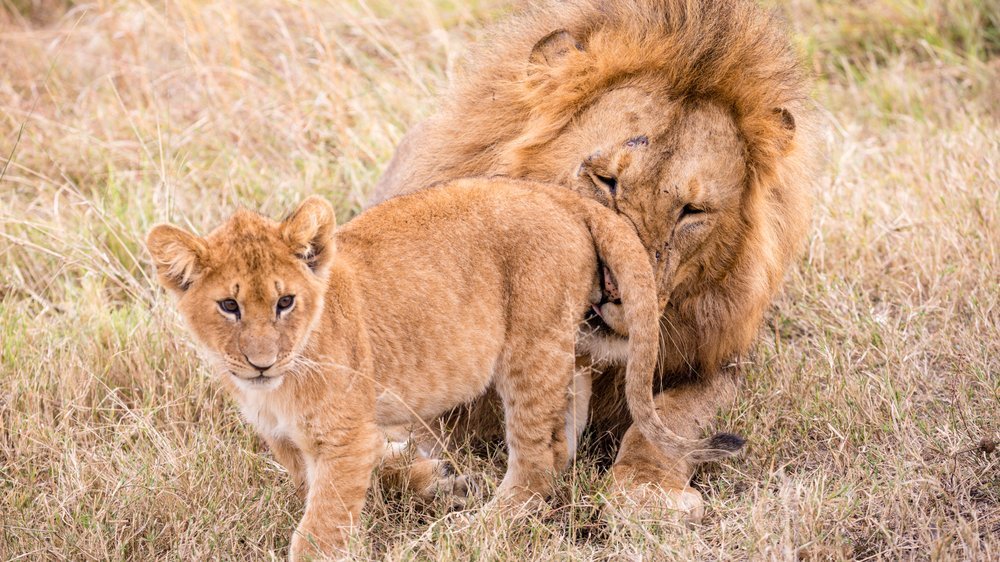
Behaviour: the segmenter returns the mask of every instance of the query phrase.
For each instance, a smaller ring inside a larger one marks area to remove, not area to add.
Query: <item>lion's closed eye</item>
[[[693,205],[689,203],[683,206],[680,212],[679,219],[680,220],[687,218],[705,214],[706,210],[702,208]]]

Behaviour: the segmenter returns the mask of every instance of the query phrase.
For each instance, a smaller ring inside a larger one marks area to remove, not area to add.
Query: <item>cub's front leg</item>
[[[277,439],[264,436],[263,438],[276,460],[285,468],[292,480],[297,496],[301,499],[305,499],[307,491],[307,482],[306,467],[301,452],[290,439],[282,438]]]
[[[291,541],[290,556],[291,561],[301,560],[306,556],[317,558],[344,556],[351,534],[357,527],[373,470],[380,455],[383,439],[373,423],[366,423],[353,428],[334,431],[313,439],[304,453],[308,483],[305,512]]]

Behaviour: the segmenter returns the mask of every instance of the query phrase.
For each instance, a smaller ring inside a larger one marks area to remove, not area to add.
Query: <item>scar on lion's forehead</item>
[[[648,146],[649,140],[646,135],[640,135],[630,138],[624,143],[626,147],[632,148]]]

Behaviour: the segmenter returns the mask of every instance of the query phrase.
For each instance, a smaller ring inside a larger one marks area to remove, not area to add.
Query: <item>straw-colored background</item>
[[[358,209],[407,126],[433,111],[433,98],[466,48],[506,8],[500,0],[451,0],[316,2],[307,0],[113,1],[0,0],[0,221],[0,559],[252,559],[281,558],[302,508],[287,479],[201,366],[167,296],[154,288],[141,240],[151,223],[170,220],[203,232],[241,204],[278,216],[307,194],[319,193],[338,203],[342,220]],[[583,459],[567,477],[556,511],[516,525],[483,528],[376,493],[366,514],[361,556],[461,559],[858,558],[1000,558],[1000,453],[985,454],[978,445],[1000,430],[1000,6],[996,0],[793,0],[779,3],[807,65],[818,75],[814,96],[824,108],[826,158],[810,241],[760,334],[739,403],[724,423],[751,439],[746,456],[703,470],[695,479],[711,506],[704,527],[604,525],[592,498],[601,488],[592,460]],[[503,457],[469,460],[466,468],[498,475]]]

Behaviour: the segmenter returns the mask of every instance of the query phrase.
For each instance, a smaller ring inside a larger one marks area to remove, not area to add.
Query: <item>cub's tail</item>
[[[654,276],[648,255],[634,231],[626,220],[596,202],[586,201],[584,205],[587,210],[585,219],[600,257],[615,277],[629,334],[625,389],[628,406],[633,420],[647,439],[659,447],[668,458],[700,462],[718,460],[735,454],[745,443],[744,439],[734,434],[720,433],[708,438],[695,440],[678,435],[669,429],[657,413],[653,398],[653,379],[659,353],[659,323],[660,313]]]

